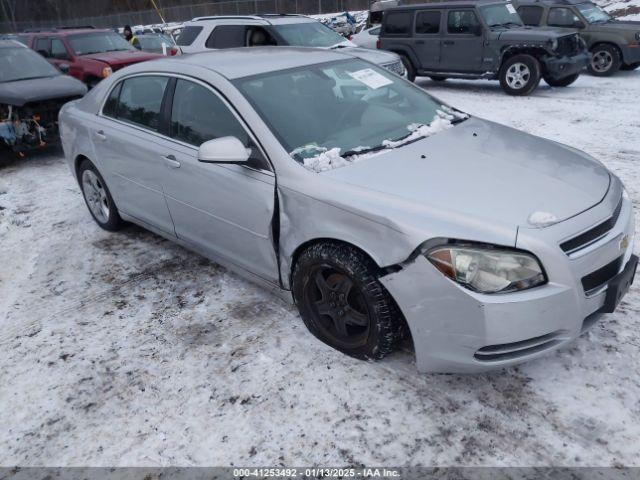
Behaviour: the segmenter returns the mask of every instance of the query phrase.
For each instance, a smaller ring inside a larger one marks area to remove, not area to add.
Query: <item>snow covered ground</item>
[[[296,311],[260,289],[208,261],[135,226],[115,235],[102,231],[91,220],[78,189],[59,155],[50,153],[0,167],[0,465],[112,466],[221,465],[334,465],[338,464],[399,465],[640,465],[640,281],[636,283],[616,314],[611,315],[574,343],[537,361],[498,373],[473,376],[417,374],[411,353],[404,351],[376,364],[354,360],[326,347],[308,333]],[[566,90],[543,86],[529,98],[506,97],[497,82],[417,80],[426,90],[462,110],[583,149],[602,160],[626,182],[636,206],[640,208],[640,70],[605,79],[584,76]]]

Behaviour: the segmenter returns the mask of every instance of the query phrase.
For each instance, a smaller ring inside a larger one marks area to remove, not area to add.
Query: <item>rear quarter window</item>
[[[208,48],[217,49],[244,47],[246,44],[246,26],[242,25],[218,25],[213,30],[206,42],[205,46]]]
[[[182,29],[182,31],[176,41],[177,46],[190,46],[195,40],[203,29],[203,26],[187,26]]]
[[[417,13],[416,20],[415,30],[417,34],[434,34],[439,33],[440,28],[441,12],[436,10],[432,10],[430,11],[422,11]]]
[[[389,12],[384,14],[384,21],[383,32],[388,35],[409,36],[411,31],[412,13],[410,12]]]

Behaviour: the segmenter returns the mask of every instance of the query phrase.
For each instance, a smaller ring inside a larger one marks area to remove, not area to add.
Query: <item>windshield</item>
[[[511,3],[505,4],[497,4],[484,6],[480,8],[480,10],[485,21],[489,27],[500,27],[523,26],[522,20]]]
[[[0,83],[37,78],[57,76],[61,73],[50,64],[41,56],[33,51],[25,47],[12,47],[8,48],[0,48]]]
[[[128,43],[125,39],[115,32],[101,32],[94,33],[68,36],[68,41],[76,55],[84,55],[114,51],[136,50],[133,46]]]
[[[162,43],[169,47],[175,44],[170,38],[164,35],[145,35],[143,36],[139,36],[137,37],[142,48],[150,50],[162,50]]]
[[[598,6],[594,4],[589,3],[582,4],[576,5],[576,7],[587,21],[587,22],[591,24],[596,23],[601,23],[606,22],[612,20],[612,17]]]
[[[346,39],[328,27],[319,22],[307,22],[305,23],[287,24],[275,25],[271,27],[282,37],[286,44],[292,46],[315,47],[331,47],[346,41]]]
[[[425,92],[392,73],[360,60],[351,60],[307,66],[291,70],[274,72],[236,80],[236,84],[294,159],[308,168],[318,172],[347,165],[387,149],[395,148],[446,129],[465,119],[466,115],[442,105]]]

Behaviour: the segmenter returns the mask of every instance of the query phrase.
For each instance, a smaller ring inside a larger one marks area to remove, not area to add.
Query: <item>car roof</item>
[[[190,25],[206,23],[241,21],[258,21],[265,25],[283,24],[302,23],[316,22],[317,20],[303,15],[291,14],[264,14],[260,15],[254,15],[218,16],[197,17],[186,23]]]
[[[0,40],[0,48],[10,48],[21,47],[28,48],[28,47],[19,41],[7,39],[8,40]]]
[[[95,33],[114,32],[109,29],[80,28],[72,28],[57,29],[53,28],[51,29],[46,29],[35,31],[31,31],[25,32],[25,34],[39,36],[37,35],[56,36],[66,36],[85,33]]]
[[[343,60],[354,59],[353,57],[336,51],[302,47],[286,47],[282,46],[272,47],[267,46],[223,49],[164,58],[150,62],[143,62],[127,68],[131,72],[135,71],[139,73],[157,71],[154,67],[162,67],[162,70],[177,73],[185,72],[185,66],[191,65],[207,69],[217,73],[231,80],[266,73],[311,65]]]
[[[517,4],[528,5],[540,4],[553,5],[577,5],[587,3],[593,3],[592,0],[517,0]]]
[[[432,9],[453,8],[472,8],[477,5],[496,4],[505,4],[509,2],[501,0],[472,0],[468,1],[458,0],[453,1],[435,2],[431,3],[415,4],[400,6],[390,7],[384,10],[387,11],[393,11],[416,10]]]

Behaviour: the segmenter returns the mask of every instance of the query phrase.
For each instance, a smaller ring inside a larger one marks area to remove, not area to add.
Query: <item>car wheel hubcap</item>
[[[609,70],[613,62],[613,57],[609,52],[605,51],[599,51],[594,53],[591,60],[591,64],[593,69],[598,72],[605,72]]]
[[[529,67],[523,63],[515,63],[508,68],[506,76],[506,81],[510,88],[515,89],[521,89],[526,86],[529,81],[531,77],[531,73]]]
[[[336,344],[345,347],[354,348],[365,344],[367,340],[370,326],[368,310],[362,293],[349,276],[329,266],[320,266],[312,272],[307,287],[306,298],[314,314],[316,325],[323,335]]]
[[[101,223],[105,223],[108,221],[110,210],[106,190],[97,175],[92,170],[84,170],[82,177],[83,192],[87,203],[91,211],[94,215]]]

